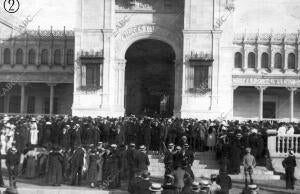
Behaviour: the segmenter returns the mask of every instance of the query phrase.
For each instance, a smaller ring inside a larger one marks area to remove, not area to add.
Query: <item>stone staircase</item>
[[[195,154],[195,160],[192,167],[193,172],[196,178],[207,178],[209,179],[211,174],[219,174],[219,165],[216,159],[215,158],[215,154],[210,152],[199,152]],[[165,169],[164,167],[163,160],[162,156],[158,155],[149,155],[150,164],[149,169],[150,172],[152,177],[159,178],[163,178]],[[280,180],[280,175],[274,175],[274,172],[266,169],[266,168],[262,166],[258,166],[254,169],[253,178],[255,180]],[[237,175],[230,175],[230,177],[234,180],[243,180],[244,178],[243,172],[243,168],[241,165],[241,173]]]

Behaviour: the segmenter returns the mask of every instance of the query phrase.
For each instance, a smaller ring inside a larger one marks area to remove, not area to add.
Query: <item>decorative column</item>
[[[270,63],[270,67],[269,68],[271,72],[272,72],[272,71],[274,68],[275,61],[274,60],[275,56],[275,52],[276,52],[273,46],[271,44],[270,47],[270,60],[269,58]]]
[[[288,68],[288,53],[289,51],[286,45],[282,48],[284,48],[283,55],[283,62],[282,71],[285,72]]]
[[[297,67],[296,68],[299,73],[300,69],[300,39],[298,38],[299,43],[298,41],[297,46],[296,61]]]
[[[57,85],[55,84],[51,83],[47,85],[50,87],[50,97],[49,110],[50,110],[49,113],[51,117],[53,113],[54,98],[54,87]]]
[[[256,58],[257,60],[256,65],[257,63],[256,69],[259,70],[262,68],[261,65],[261,61],[262,53],[263,53],[261,48],[257,45],[256,50]]]
[[[21,88],[21,98],[20,109],[20,113],[23,114],[26,112],[24,111],[25,105],[25,86],[28,84],[24,83],[19,83],[19,84]]]
[[[239,86],[234,85],[233,87],[232,85],[232,100],[231,98],[232,102],[231,105],[232,103],[232,110],[230,111],[231,117],[234,121],[235,117],[234,119],[234,100],[235,92]]]
[[[125,73],[126,63],[126,59],[117,59],[115,65],[115,76],[116,82],[115,80],[116,85],[115,88],[115,92],[116,96],[115,97],[115,101],[117,106],[120,111],[124,111],[124,106],[125,82]]]
[[[244,44],[243,55],[243,59],[242,68],[244,72],[247,68],[248,64],[248,52]]]
[[[259,90],[259,120],[262,120],[263,118],[263,98],[264,90],[268,87],[260,86],[255,87]]]
[[[294,94],[297,89],[298,88],[287,88],[290,92],[290,121],[292,122],[294,118]]]

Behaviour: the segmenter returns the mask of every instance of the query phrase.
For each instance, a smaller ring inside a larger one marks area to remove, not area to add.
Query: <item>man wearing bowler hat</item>
[[[286,189],[294,189],[295,179],[294,175],[296,164],[296,159],[294,153],[295,152],[291,149],[289,149],[289,155],[283,160],[282,164],[285,169],[286,174]]]
[[[174,162],[173,157],[174,153],[173,152],[174,148],[174,144],[173,143],[169,143],[168,145],[168,149],[166,153],[165,154],[164,160],[165,168],[165,175],[170,174],[173,170],[174,166],[173,168]]]
[[[146,153],[146,147],[143,145],[142,144],[139,148],[139,150],[136,155],[135,159],[137,167],[137,170],[140,171],[148,171],[148,167],[150,164],[150,162],[147,154]]]

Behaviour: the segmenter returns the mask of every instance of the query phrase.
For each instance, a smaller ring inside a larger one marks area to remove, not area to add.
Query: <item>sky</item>
[[[300,27],[300,0],[235,0],[236,9],[233,15],[234,27],[234,32],[258,32],[258,28],[260,32],[269,32],[272,30],[275,32],[296,32]],[[19,0],[20,4],[20,8],[18,12],[14,14],[9,14],[4,11],[2,7],[0,7],[0,18],[4,18],[12,23],[16,23],[24,20],[27,16],[36,14],[33,20],[28,26],[29,29],[37,29],[39,25],[41,29],[50,29],[50,25],[55,29],[63,29],[64,25],[68,29],[74,29],[76,22],[76,5],[78,0]],[[0,6],[2,5],[4,0],[0,0]]]

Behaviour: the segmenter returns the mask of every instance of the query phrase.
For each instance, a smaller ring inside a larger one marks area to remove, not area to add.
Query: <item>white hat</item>
[[[257,189],[257,185],[253,184],[249,185],[248,184],[248,188],[251,190],[256,190]]]
[[[47,120],[46,125],[51,125],[52,123],[48,121]]]
[[[227,130],[227,127],[223,126],[222,129],[223,130]]]
[[[254,128],[250,131],[253,133],[257,134],[258,132],[258,130]]]
[[[226,121],[223,120],[221,123],[221,125],[225,126],[229,126],[228,125],[226,122]]]
[[[209,185],[209,181],[207,180],[201,180],[201,183],[200,181],[201,186],[208,186]]]
[[[117,148],[117,145],[115,144],[111,144],[111,148]]]
[[[34,118],[31,118],[31,122],[36,122],[36,118],[32,117]]]
[[[149,190],[155,192],[159,192],[163,190],[161,184],[157,183],[152,183],[150,187],[149,186]]]

